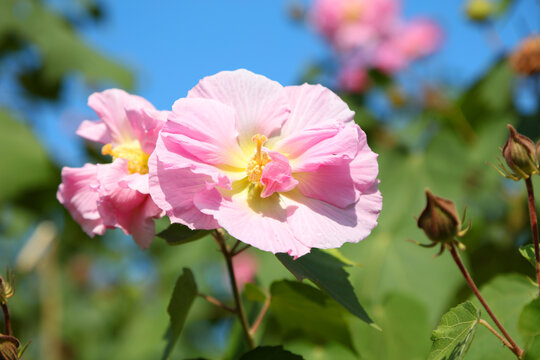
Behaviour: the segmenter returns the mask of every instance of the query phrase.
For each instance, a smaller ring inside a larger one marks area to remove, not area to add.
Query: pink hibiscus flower
[[[380,43],[375,52],[373,58],[373,65],[381,70],[389,73],[393,73],[401,70],[408,66],[411,62],[435,52],[442,42],[442,32],[438,25],[431,21],[427,20],[414,20],[409,23],[397,25],[393,30],[391,35],[386,39]]]
[[[105,155],[111,155],[114,161],[109,164],[87,164],[81,168],[63,167],[62,172],[62,183],[59,187],[57,197],[87,234],[92,237],[97,234],[102,235],[107,228],[120,228],[127,234],[131,234],[138,245],[144,249],[149,247],[155,232],[153,218],[162,217],[164,212],[156,206],[149,195],[148,182],[148,159],[155,147],[158,134],[167,116],[167,112],[156,110],[153,105],[141,97],[129,94],[119,89],[112,89],[99,93],[95,93],[90,96],[88,102],[101,119],[97,121],[83,121],[76,133],[84,138],[104,144],[101,152]]]
[[[365,238],[376,225],[382,202],[377,179],[378,170],[377,155],[370,150],[364,133],[353,121],[354,114],[338,96],[320,85],[308,85],[283,87],[278,83],[244,69],[231,72],[223,72],[203,79],[189,93],[187,98],[176,101],[172,111],[158,138],[156,149],[149,159],[150,192],[157,205],[165,210],[171,221],[184,224],[194,229],[211,229],[222,227],[236,238],[257,248],[275,253],[286,252],[296,257],[308,253],[312,247],[323,248],[336,248],[347,242],[357,242]]]
[[[312,22],[317,30],[336,48],[341,51],[347,51],[352,50],[360,46],[371,46],[372,43],[377,43],[380,38],[385,35],[388,31],[398,19],[400,8],[400,2],[396,0],[316,0],[313,6],[311,14]]]

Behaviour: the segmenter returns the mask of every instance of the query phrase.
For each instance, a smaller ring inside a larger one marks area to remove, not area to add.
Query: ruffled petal
[[[251,139],[254,135],[259,134],[269,137],[280,129],[282,125],[287,119],[290,110],[287,96],[282,86],[278,83],[260,75],[255,74],[244,69],[233,71],[224,71],[212,76],[202,79],[199,84],[189,91],[188,98],[202,98],[213,99],[230,106],[236,111],[236,129],[238,130],[240,147],[252,146]]]
[[[161,217],[165,214],[161,209],[156,206],[152,199],[148,196],[144,203],[136,209],[133,215],[133,220],[131,224],[130,231],[134,240],[139,246],[143,250],[147,249],[150,245],[155,235],[155,224],[153,219]]]
[[[110,164],[98,164],[97,178],[100,184],[100,198],[98,202],[98,210],[106,226],[111,227],[120,227],[126,234],[130,234],[130,229],[134,220],[133,217],[135,210],[144,203],[148,195],[143,194],[126,186],[124,179],[127,175],[127,161],[123,159],[118,159]]]
[[[131,126],[134,136],[138,140],[142,150],[149,155],[154,151],[158,136],[159,133],[168,116],[169,112],[167,111],[154,111],[147,108],[136,108],[134,109],[126,109],[126,115]]]
[[[361,194],[357,202],[345,208],[339,208],[323,201],[303,196],[300,192],[295,190],[282,196],[282,202],[289,207],[296,207],[295,211],[288,216],[287,221],[295,236],[307,246],[319,248],[337,248],[347,242],[357,242],[367,237],[377,224],[377,219],[382,207],[382,198],[375,183],[369,191]]]
[[[107,127],[110,136],[114,145],[134,140],[135,135],[126,114],[126,109],[143,108],[155,111],[153,105],[143,98],[138,96],[129,94],[123,90],[117,89],[109,89],[102,92],[94,93],[89,97],[88,104],[98,115]]]
[[[97,142],[105,144],[110,143],[112,140],[107,127],[104,122],[100,120],[94,121],[85,120],[81,124],[77,130],[76,134],[88,140]]]
[[[290,141],[288,144],[281,147],[287,155],[292,152],[297,156],[288,155],[294,173],[299,172],[310,172],[315,170],[324,165],[334,165],[353,160],[357,154],[359,145],[358,140],[360,128],[356,125],[341,125],[339,130],[334,136],[320,135],[323,134],[331,134],[325,129],[309,130],[290,137],[298,140],[296,141]]]
[[[208,191],[207,184],[215,183],[211,175],[200,173],[195,173],[188,167],[177,167],[167,161],[171,157],[167,157],[168,153],[164,148],[162,141],[158,140],[156,150],[149,160],[149,179],[150,193],[153,199],[159,208],[165,210],[171,221],[183,224],[193,229],[214,229],[220,227],[213,217],[202,212],[194,206],[193,201],[195,194]]]
[[[120,187],[128,187],[133,190],[135,190],[143,194],[149,194],[148,174],[132,173],[134,174],[125,175],[119,182]]]
[[[294,176],[298,181],[298,190],[305,196],[326,202],[340,208],[345,208],[358,200],[357,193],[355,190],[355,183],[351,175],[351,170],[348,162],[343,164],[321,166],[313,172],[295,173]]]
[[[74,220],[79,223],[85,232],[91,237],[97,234],[102,235],[106,229],[98,211],[97,205],[99,198],[99,184],[97,178],[97,166],[92,164],[87,164],[81,168],[74,168],[64,167],[62,170],[62,183],[59,187],[57,194],[58,201],[67,208]]]
[[[300,86],[289,86],[285,87],[289,100],[290,105],[292,109],[288,119],[282,127],[281,136],[285,137],[291,134],[298,133],[305,129],[315,128],[319,128],[337,123],[347,123],[352,121],[354,117],[354,112],[349,109],[348,105],[330,90],[320,85],[314,85],[304,84]]]
[[[246,156],[239,147],[237,140],[238,133],[235,127],[235,112],[233,108],[214,100],[195,98],[191,99],[181,99],[175,102],[172,113],[162,132],[162,136],[166,142],[182,147],[182,152],[189,154],[188,157],[210,165],[236,167],[244,169],[248,160]]]
[[[230,235],[261,250],[277,253],[286,253],[296,257],[301,256],[309,252],[310,248],[302,243],[294,236],[293,231],[287,223],[288,213],[295,209],[283,208],[280,202],[280,197],[276,194],[266,199],[258,198],[253,201],[248,200],[248,191],[246,190],[231,197],[221,196],[217,189],[213,189],[213,196],[195,196],[195,205],[203,212],[214,217],[221,227],[225,228]]]
[[[366,134],[361,130],[359,130],[359,149],[357,155],[349,165],[350,167],[350,173],[357,189],[361,191],[372,186],[377,181],[378,171],[379,169],[377,159],[378,155],[371,150],[367,142]]]

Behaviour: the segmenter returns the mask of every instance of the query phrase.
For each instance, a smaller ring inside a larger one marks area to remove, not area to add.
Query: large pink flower
[[[143,249],[149,246],[155,234],[153,218],[162,217],[164,212],[156,206],[149,195],[148,182],[148,159],[155,147],[158,135],[167,116],[167,112],[157,111],[152,104],[142,98],[117,89],[112,89],[99,93],[94,93],[89,98],[89,104],[102,120],[95,121],[83,121],[76,133],[87,139],[105,144],[102,149],[103,154],[112,156],[113,162],[109,164],[87,164],[81,168],[63,167],[62,172],[62,183],[59,187],[57,197],[87,234],[92,237],[97,234],[102,235],[107,228],[120,228],[127,234],[131,234],[138,245]]]
[[[266,251],[283,252],[298,256],[308,253],[312,247],[323,248],[336,248],[347,242],[357,242],[367,236],[375,226],[382,204],[377,177],[378,172],[377,155],[370,150],[364,133],[353,121],[354,114],[341,99],[329,90],[319,85],[284,86],[243,69],[231,72],[222,72],[204,79],[190,91],[187,98],[178,100],[160,134],[155,151],[149,159],[150,192],[157,205],[166,211],[172,222],[182,223],[192,228],[211,229],[222,227],[239,240]]]

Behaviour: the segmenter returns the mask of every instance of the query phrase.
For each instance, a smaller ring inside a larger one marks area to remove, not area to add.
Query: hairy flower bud
[[[522,41],[519,47],[512,55],[510,59],[510,63],[516,72],[525,75],[530,75],[535,74],[540,72],[540,36],[531,36]]]
[[[420,215],[417,222],[418,227],[422,228],[428,238],[434,242],[447,242],[452,241],[455,236],[460,232],[461,222],[453,202],[449,200],[434,195],[428,190],[426,190],[427,205]]]
[[[17,338],[10,336],[0,334],[0,360],[18,360],[19,358],[18,353],[18,349],[20,344]]]
[[[493,2],[489,0],[469,0],[465,8],[465,11],[468,18],[473,21],[477,22],[481,22],[485,21],[494,14],[495,8]]]
[[[539,173],[537,155],[537,148],[534,142],[529,138],[521,134],[519,134],[513,126],[508,124],[510,135],[502,150],[503,156],[507,164],[514,173],[515,177],[519,179],[522,178],[528,179],[531,175]]]

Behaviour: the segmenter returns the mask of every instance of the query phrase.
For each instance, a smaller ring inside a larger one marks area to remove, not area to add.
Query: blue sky
[[[96,48],[123,63],[135,72],[137,80],[135,92],[147,98],[161,109],[168,109],[176,99],[182,97],[203,77],[225,70],[244,68],[264,75],[285,85],[296,84],[307,64],[330,56],[329,48],[310,27],[293,21],[287,17],[287,7],[292,2],[285,0],[202,0],[148,1],[106,1],[106,20],[98,26],[87,29],[83,34],[84,38]],[[462,85],[472,81],[494,58],[500,49],[489,40],[486,29],[468,22],[463,15],[464,1],[446,0],[404,0],[403,11],[405,18],[429,17],[440,23],[445,33],[445,44],[436,55],[414,67],[415,74],[427,79],[438,78]],[[54,140],[45,135],[45,143],[61,164],[80,165],[82,160],[73,135],[74,130],[84,117],[95,118],[93,112],[85,106],[89,90],[74,81],[69,98],[59,114],[58,109],[51,109],[46,117],[62,119],[50,122],[42,131],[46,134],[55,133]],[[512,49],[520,38],[539,28],[539,8],[536,0],[518,0],[519,4],[508,19],[497,21],[494,28],[500,37],[504,48]],[[62,128],[61,135],[64,141],[59,141],[57,125]],[[72,150],[62,151],[67,146]]]

